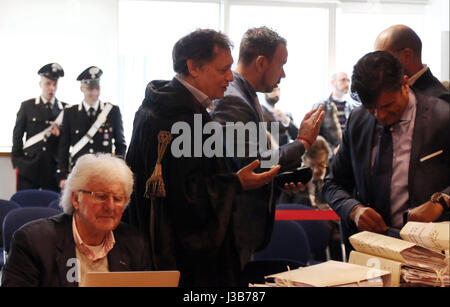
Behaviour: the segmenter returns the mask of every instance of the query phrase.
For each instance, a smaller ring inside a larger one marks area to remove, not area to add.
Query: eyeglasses
[[[78,191],[86,194],[90,194],[92,199],[96,202],[101,203],[99,202],[104,202],[108,200],[110,196],[112,196],[114,204],[117,206],[122,206],[128,201],[128,197],[121,195],[116,195],[112,193],[100,192],[96,192],[84,190],[80,190]]]

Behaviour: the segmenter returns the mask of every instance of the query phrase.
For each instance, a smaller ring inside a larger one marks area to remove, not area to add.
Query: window
[[[131,137],[134,114],[143,101],[146,86],[149,81],[157,79],[170,80],[175,74],[172,68],[172,49],[177,40],[183,36],[199,28],[208,28],[219,30],[220,14],[220,5],[215,3],[176,2],[163,1],[119,1],[119,100],[123,102],[122,114],[126,139],[128,144]]]
[[[304,115],[320,97],[326,95],[327,89],[326,77],[328,73],[328,9],[286,5],[278,6],[248,5],[230,5],[229,36],[235,45],[233,56],[236,62],[238,58],[240,40],[247,29],[264,25],[276,31],[287,40],[288,60],[285,66],[286,78],[280,82],[280,101],[277,106],[292,113],[295,123],[300,123]],[[262,104],[264,100],[264,96],[260,94],[259,99]]]
[[[403,23],[417,31],[423,42],[423,62],[428,64],[438,79],[448,71],[448,56],[448,37],[445,43],[444,31],[448,31],[449,18],[448,14],[449,2],[445,0],[428,1],[428,5],[405,1],[401,4],[392,4],[396,1],[354,1],[232,0],[129,1],[125,0],[42,0],[36,1],[14,0],[1,0],[0,5],[0,41],[2,45],[0,56],[2,95],[2,114],[0,122],[0,151],[9,151],[16,114],[22,101],[35,97],[40,94],[38,69],[47,63],[58,62],[64,69],[66,76],[59,81],[57,97],[71,104],[81,103],[82,97],[76,77],[88,66],[95,65],[103,70],[100,99],[119,105],[122,113],[126,140],[130,140],[134,115],[144,96],[145,88],[148,82],[155,79],[171,79],[174,74],[172,67],[171,53],[174,43],[182,36],[198,28],[212,28],[227,33],[234,44],[233,56],[237,62],[240,40],[247,28],[265,25],[275,30],[288,41],[288,61],[285,66],[286,78],[281,81],[281,98],[279,106],[293,115],[295,122],[299,124],[304,115],[316,101],[329,95],[329,77],[332,72],[342,70],[351,74],[353,66],[361,56],[373,50],[373,45],[376,35],[382,30],[393,24]]]

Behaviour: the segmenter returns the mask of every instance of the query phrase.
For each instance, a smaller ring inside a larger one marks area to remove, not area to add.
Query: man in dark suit
[[[253,123],[258,129],[259,140],[234,138],[238,146],[242,143],[245,150],[245,156],[233,155],[234,167],[238,169],[248,164],[256,157],[262,157],[262,161],[277,161],[281,166],[281,171],[293,170],[301,166],[301,157],[316,139],[323,116],[322,107],[307,114],[301,124],[294,141],[278,148],[272,140],[272,136],[259,124],[264,121],[262,110],[256,92],[271,92],[285,76],[283,67],[287,60],[286,40],[274,31],[266,27],[248,29],[241,40],[238,64],[234,76],[234,81],[230,83],[223,98],[215,102],[215,107],[212,113],[212,118],[226,127],[229,122],[240,122],[250,127]],[[264,248],[270,240],[274,221],[275,203],[278,191],[273,181],[271,184],[256,190],[243,192],[238,197],[239,205],[234,212],[233,225],[235,229],[237,245],[240,253],[242,267],[246,264],[254,251]],[[270,131],[276,132],[279,130],[273,127]],[[234,139],[228,136],[224,139]],[[231,147],[226,144],[227,148]]]
[[[129,201],[133,185],[133,174],[122,159],[104,155],[95,156],[88,154],[79,159],[68,179],[59,205],[64,209],[64,213],[47,219],[42,219],[26,224],[14,233],[11,243],[11,248],[2,275],[2,286],[46,286],[69,287],[84,285],[86,272],[127,271],[142,271],[151,269],[150,255],[147,241],[137,230],[126,224],[120,222],[123,211]]]
[[[181,271],[181,286],[237,286],[240,269],[238,252],[234,239],[232,212],[236,206],[234,197],[243,190],[257,188],[270,182],[278,171],[278,166],[263,174],[252,173],[259,163],[255,161],[249,166],[235,173],[228,170],[223,155],[211,155],[204,150],[210,135],[202,132],[213,125],[207,110],[211,105],[211,99],[221,98],[229,82],[234,79],[231,71],[232,59],[229,40],[224,34],[208,29],[200,29],[185,36],[175,44],[172,54],[174,71],[178,74],[170,81],[153,81],[148,84],[145,97],[135,116],[132,137],[126,159],[136,178],[135,189],[127,213],[129,222],[137,227],[150,238],[155,268],[159,270],[176,269]],[[242,205],[251,206],[256,205],[248,203]]]
[[[62,188],[69,172],[79,157],[87,153],[114,153],[115,155],[124,158],[126,150],[126,145],[124,136],[122,119],[119,107],[107,102],[103,102],[99,100],[100,90],[100,78],[103,72],[98,67],[92,66],[86,69],[78,76],[77,80],[81,82],[80,89],[84,95],[84,99],[81,103],[65,109],[65,114],[62,126],[61,139],[59,146],[57,175],[59,179],[59,185]]]
[[[398,58],[402,64],[406,73],[409,78],[409,85],[414,88],[421,91],[424,95],[437,97],[450,103],[450,93],[435,76],[434,77],[427,65],[422,64],[421,56],[422,48],[422,43],[418,35],[410,28],[404,25],[394,25],[381,32],[376,39],[374,49],[389,52]]]
[[[278,123],[279,129],[278,133],[279,139],[278,145],[282,146],[296,139],[298,135],[298,127],[296,127],[290,114],[287,114],[280,109],[275,106],[279,102],[280,96],[280,87],[276,86],[270,93],[264,93],[265,99],[265,103],[261,104],[264,121],[267,122],[268,127],[270,130],[270,123],[274,122]]]
[[[448,117],[450,105],[444,101],[437,98],[422,95],[419,91],[411,90],[408,85],[408,78],[404,73],[401,63],[388,52],[378,51],[366,55],[355,65],[352,78],[352,95],[360,100],[364,106],[353,110],[350,116],[341,146],[332,164],[331,173],[325,180],[323,191],[324,198],[341,217],[346,234],[346,238],[359,230],[364,230],[381,233],[387,232],[388,227],[401,228],[407,220],[429,222],[448,218],[450,183],[450,134]]]
[[[66,103],[59,101],[55,96],[59,78],[64,76],[64,72],[61,66],[56,63],[51,63],[42,67],[38,72],[41,78],[39,84],[42,90],[41,96],[23,102],[17,114],[17,118],[13,132],[13,143],[11,155],[13,167],[17,169],[17,190],[30,189],[45,189],[59,191],[56,175],[56,165],[57,149],[60,136],[59,126],[62,120],[62,113],[59,117]],[[23,137],[26,133],[26,141],[24,145],[23,141]]]

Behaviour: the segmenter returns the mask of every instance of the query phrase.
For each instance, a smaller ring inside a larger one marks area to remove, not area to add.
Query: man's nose
[[[109,210],[113,210],[115,208],[115,204],[114,200],[113,195],[109,195],[107,199],[104,202],[104,206]]]

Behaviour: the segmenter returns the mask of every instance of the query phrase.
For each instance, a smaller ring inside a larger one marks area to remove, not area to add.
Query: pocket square
[[[421,158],[420,161],[421,162],[423,162],[430,159],[443,153],[443,150],[440,150],[436,152]]]

